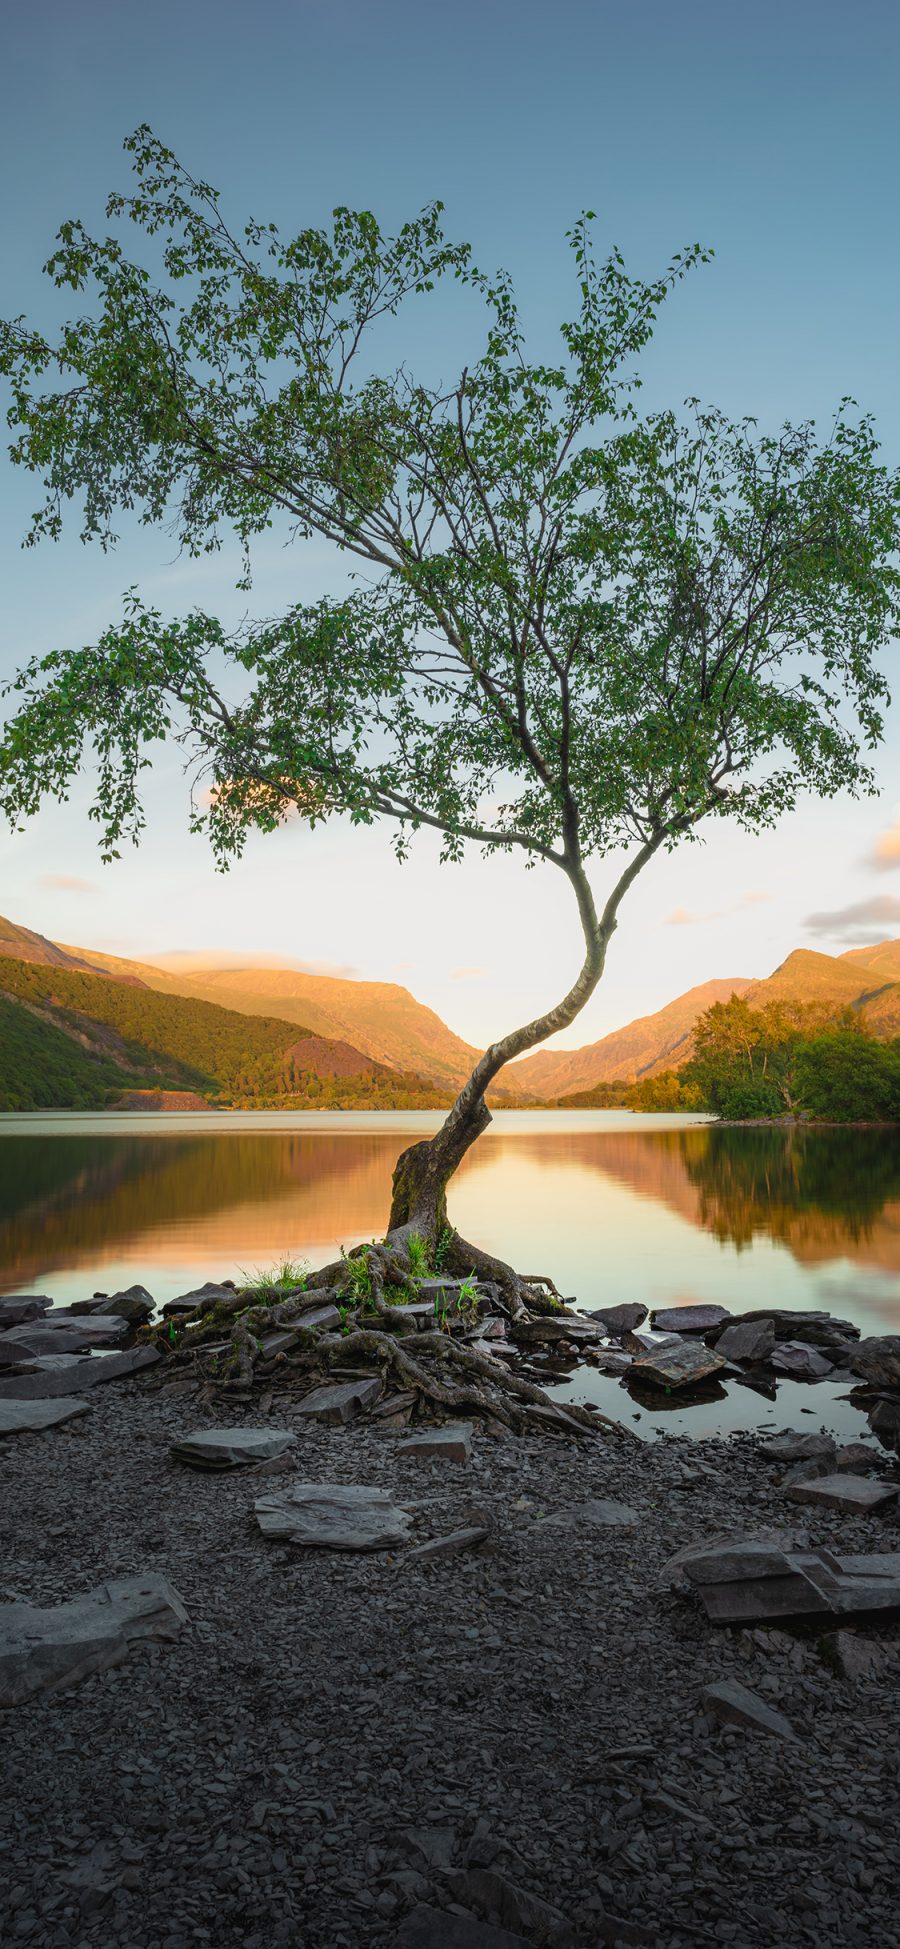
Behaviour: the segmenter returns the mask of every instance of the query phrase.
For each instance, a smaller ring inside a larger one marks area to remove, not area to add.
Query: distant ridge
[[[525,1088],[543,1096],[562,1097],[587,1090],[602,1082],[632,1082],[664,1069],[677,1067],[688,1058],[692,1030],[701,1013],[716,1001],[727,1001],[733,993],[743,994],[751,984],[745,977],[715,979],[690,989],[660,1010],[575,1051],[539,1051],[515,1065],[514,1073]]]
[[[42,965],[52,965],[76,970],[83,973],[98,973],[130,985],[144,985],[136,974],[131,972],[114,973],[80,950],[66,949],[30,929],[19,926],[0,916],[0,956]]]

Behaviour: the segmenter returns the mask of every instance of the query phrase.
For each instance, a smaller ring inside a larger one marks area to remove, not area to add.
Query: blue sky
[[[65,4],[9,15],[0,88],[3,309],[49,323],[57,304],[40,271],[59,221],[76,214],[100,229],[105,192],[128,181],[122,138],[144,119],[198,172],[219,185],[234,216],[273,216],[287,229],[322,220],[338,201],[373,208],[387,227],[440,195],[450,232],[470,239],[480,260],[512,271],[535,343],[547,347],[568,306],[565,230],[585,205],[597,210],[599,240],[618,243],[638,271],[650,272],[696,238],[717,253],[671,300],[645,363],[644,404],[676,404],[691,393],[767,423],[812,415],[826,424],[846,392],[875,413],[889,460],[900,463],[897,79],[900,19],[895,5],[804,0],[753,6],[594,0],[461,0],[446,9],[398,0],[297,0],[297,4]],[[151,831],[141,853],[102,869],[86,815],[87,787],[64,809],[48,808],[24,835],[0,835],[0,911],[57,937],[130,953],[203,947],[271,953],[407,984],[475,1042],[557,997],[578,961],[579,940],[566,889],[503,860],[439,870],[429,841],[401,871],[384,835],[298,829],[253,844],[238,871],[217,877],[202,841],[185,838],[185,785],[169,756],[151,786]],[[803,808],[760,843],[729,834],[654,866],[624,912],[604,986],[567,1042],[586,1041],[710,974],[763,974],[800,941],[834,951],[867,933],[900,934],[900,846],[872,865],[873,847],[898,821],[897,713],[880,761],[881,801]],[[32,651],[91,639],[135,581],[162,606],[242,612],[227,558],[197,570],[176,561],[167,535],[128,533],[115,557],[81,548],[74,529],[60,544],[22,553],[19,543],[35,494],[30,481],[0,459],[0,672],[8,674]],[[314,548],[287,555],[272,545],[261,557],[254,599],[263,610],[323,585],[330,565]],[[453,306],[422,323],[421,358],[452,372],[472,349]],[[860,918],[828,920],[858,906]]]

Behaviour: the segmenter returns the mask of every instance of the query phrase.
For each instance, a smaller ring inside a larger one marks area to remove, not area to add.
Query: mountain
[[[843,1007],[857,1005],[892,983],[891,975],[861,959],[829,956],[813,950],[799,949],[793,951],[771,976],[750,985],[745,993],[750,1006],[761,1006],[773,1002],[789,1002],[836,1011]]]
[[[283,1021],[302,1023],[312,1033],[334,1040],[345,1040],[371,1058],[396,1070],[413,1071],[438,1086],[458,1088],[466,1079],[479,1053],[453,1033],[436,1014],[400,985],[317,975],[290,968],[194,966],[183,972],[69,947],[64,952],[100,965],[118,978],[135,977],[158,992],[211,1002],[246,1015],[276,1016]],[[505,1076],[497,1095],[518,1096],[521,1087],[517,1080]]]
[[[83,956],[79,950],[65,949],[31,930],[19,926],[0,916],[0,956],[33,963],[75,969],[86,973],[107,972],[100,969],[95,957]],[[110,974],[110,978],[133,985],[138,983],[138,977],[130,972]]]
[[[540,1051],[516,1064],[513,1072],[522,1086],[540,1096],[562,1097],[587,1090],[602,1082],[634,1081],[664,1069],[678,1067],[689,1055],[691,1032],[701,1013],[715,1002],[728,1000],[733,993],[743,994],[751,984],[743,977],[712,980],[689,990],[657,1012],[639,1019],[591,1044],[573,1051]]]
[[[242,1014],[196,998],[161,994],[148,986],[78,965],[78,958],[20,960],[7,955],[0,959],[0,1109],[101,1107],[124,1094],[138,1101],[140,1093],[165,1091],[186,1099],[170,1107],[202,1108],[202,1101],[245,1105],[291,1103],[296,1107],[439,1108],[450,1099],[418,1076],[380,1064],[345,1041],[324,1039],[277,1017]]]

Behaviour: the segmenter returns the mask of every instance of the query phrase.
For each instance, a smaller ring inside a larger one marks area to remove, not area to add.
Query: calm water
[[[738,1311],[763,1305],[826,1308],[856,1321],[864,1332],[900,1332],[900,1134],[876,1131],[723,1130],[686,1117],[631,1116],[617,1112],[500,1113],[457,1177],[449,1203],[458,1229],[532,1273],[546,1272],[584,1307],[637,1299],[650,1306],[712,1300]],[[289,1256],[320,1265],[345,1245],[383,1232],[393,1164],[402,1147],[436,1127],[437,1118],[424,1113],[90,1117],[73,1113],[0,1118],[0,1292],[43,1290],[62,1302],[141,1281],[161,1302],[208,1278],[230,1278]],[[650,1414],[613,1381],[582,1371],[570,1385],[574,1398],[592,1398],[622,1419],[641,1412],[639,1431],[705,1432],[767,1422],[867,1432],[854,1411],[838,1399],[848,1386],[781,1387],[774,1405],[743,1386],[731,1386],[724,1401]]]

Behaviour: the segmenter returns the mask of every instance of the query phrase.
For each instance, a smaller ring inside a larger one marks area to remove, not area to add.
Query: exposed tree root
[[[248,1397],[257,1383],[265,1382],[303,1391],[355,1360],[378,1371],[386,1384],[412,1392],[421,1407],[480,1416],[518,1432],[543,1428],[561,1433],[595,1435],[601,1430],[627,1436],[630,1432],[597,1411],[553,1401],[542,1389],[509,1369],[506,1357],[485,1350],[462,1335],[471,1331],[471,1320],[451,1311],[440,1315],[443,1325],[412,1332],[397,1331],[404,1316],[395,1309],[420,1294],[412,1266],[411,1227],[399,1227],[383,1241],[360,1247],[311,1275],[304,1287],[279,1297],[236,1292],[231,1298],[205,1300],[175,1327],[169,1322],[146,1330],[174,1362],[192,1364],[210,1401],[217,1394]],[[491,1310],[515,1322],[535,1315],[564,1310],[550,1278],[518,1275],[513,1268],[445,1227],[441,1235],[441,1274],[450,1289],[472,1276],[489,1289]],[[340,1307],[342,1331],[303,1322],[329,1305]],[[290,1331],[290,1345],[267,1356],[263,1341],[281,1328]]]

